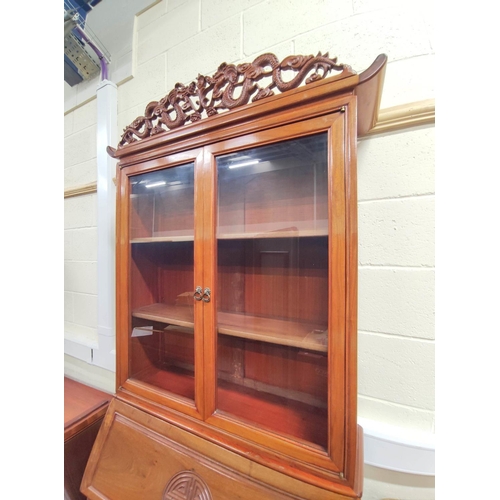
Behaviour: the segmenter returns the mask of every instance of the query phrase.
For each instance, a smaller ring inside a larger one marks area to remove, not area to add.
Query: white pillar
[[[109,80],[102,80],[97,89],[97,198],[98,206],[97,225],[98,241],[97,264],[97,291],[98,297],[97,317],[98,349],[93,350],[93,364],[112,371],[116,371],[115,328],[115,211],[116,189],[113,179],[116,175],[116,161],[108,155],[106,149],[108,145],[115,147],[117,143],[117,86]]]

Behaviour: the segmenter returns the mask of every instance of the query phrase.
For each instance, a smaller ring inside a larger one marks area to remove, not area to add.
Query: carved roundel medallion
[[[163,496],[163,500],[212,500],[212,496],[207,485],[201,477],[193,471],[181,471],[173,476],[168,482]]]

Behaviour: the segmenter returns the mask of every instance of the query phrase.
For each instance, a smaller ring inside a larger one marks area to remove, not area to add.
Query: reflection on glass
[[[328,204],[327,133],[315,135],[228,154],[217,158],[218,192],[217,254],[218,276],[217,324],[218,332],[218,375],[217,404],[218,410],[278,433],[327,448],[327,405],[328,253]]]
[[[194,164],[192,163],[130,177],[131,292],[132,320],[129,363],[131,377],[185,398],[194,399],[194,317],[193,311],[194,267]]]
[[[130,228],[132,241],[156,238],[157,242],[161,237],[168,241],[169,237],[179,240],[194,236],[194,164],[190,164],[156,171],[132,177],[130,181],[131,185],[131,223]]]

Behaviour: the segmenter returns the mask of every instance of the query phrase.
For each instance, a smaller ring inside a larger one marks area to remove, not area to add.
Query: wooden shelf
[[[133,377],[135,379],[161,389],[166,390],[176,395],[181,396],[190,400],[194,400],[195,383],[194,382],[194,373],[181,368],[175,367],[166,367],[163,369],[152,367]]]
[[[287,435],[325,447],[327,438],[327,408],[322,408],[250,388],[219,379],[218,384],[218,409],[228,414],[272,431]],[[174,367],[162,369],[155,367],[151,368],[132,378],[186,398],[194,401],[194,374]]]
[[[297,347],[305,349],[323,352],[327,352],[327,331],[324,325],[306,322],[298,322],[287,320],[281,320],[269,318],[257,317],[249,315],[218,312],[219,324],[218,332],[223,334],[243,338],[276,344]]]
[[[263,232],[250,232],[228,233],[222,233],[217,236],[217,240],[230,240],[253,239],[287,238],[297,237],[302,238],[309,237],[328,236],[328,229],[312,229],[310,230],[277,231]],[[165,236],[151,237],[135,238],[131,240],[131,244],[170,242],[193,242],[195,237],[187,235],[185,236]]]
[[[251,232],[229,233],[223,233],[216,236],[219,240],[242,239],[263,239],[274,238],[309,237],[328,236],[328,230],[326,229],[293,230],[274,231],[264,232]]]
[[[169,236],[151,237],[135,238],[131,240],[131,244],[147,243],[170,242],[190,242],[194,241],[194,236],[185,235],[187,236]]]
[[[248,388],[218,379],[217,395],[218,409],[226,413],[240,418],[253,424],[269,430],[297,438],[327,448],[327,408],[321,408],[253,389]]]
[[[225,335],[254,340],[275,344],[294,347],[321,352],[327,352],[327,331],[324,324],[258,317],[242,314],[219,312],[217,316],[219,321],[218,332]],[[161,304],[152,304],[133,311],[134,317],[192,328],[194,324],[193,319],[193,309],[187,306],[180,306]]]
[[[139,308],[132,312],[132,316],[138,318],[181,326],[190,328],[194,328],[193,313],[193,308],[186,306],[179,306],[157,303]]]

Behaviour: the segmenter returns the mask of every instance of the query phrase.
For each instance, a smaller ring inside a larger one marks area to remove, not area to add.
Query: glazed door
[[[199,415],[203,397],[203,381],[201,365],[203,325],[202,311],[197,308],[202,299],[202,293],[196,288],[201,281],[202,269],[196,262],[200,250],[196,247],[202,242],[196,227],[202,227],[202,210],[196,210],[196,196],[197,156],[192,153],[193,159],[186,161],[186,154],[182,155],[182,161],[174,155],[166,159],[162,168],[127,172],[126,188],[129,194],[128,199],[129,296],[128,339],[128,383],[134,385],[135,391],[142,392],[152,399],[194,415]]]
[[[215,178],[213,222],[214,262],[215,274],[207,281],[215,284],[212,300],[212,317],[206,328],[212,328],[216,341],[213,347],[215,392],[207,407],[213,409],[210,422],[262,445],[299,458],[309,453],[308,461],[336,470],[342,470],[344,427],[345,392],[344,387],[345,281],[344,114],[339,112],[332,115],[240,138],[209,147]]]

